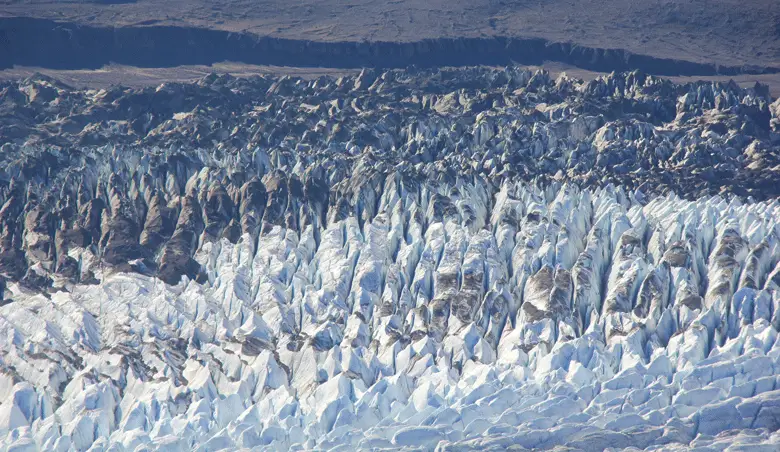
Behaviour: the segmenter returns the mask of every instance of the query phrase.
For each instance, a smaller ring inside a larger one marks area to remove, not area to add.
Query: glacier
[[[3,86],[3,101],[18,116],[4,123],[0,181],[0,449],[9,451],[280,450],[778,450],[780,444],[780,200],[777,196],[779,104],[755,89],[716,83],[681,85],[637,73],[615,74],[589,82],[508,68],[373,72],[337,79],[265,78],[247,81],[224,76],[148,89],[77,90],[40,76]],[[83,128],[72,126],[92,114]]]

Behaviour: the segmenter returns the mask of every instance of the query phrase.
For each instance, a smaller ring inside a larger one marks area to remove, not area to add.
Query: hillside
[[[780,3],[770,0],[743,2],[735,0],[636,1],[626,0],[579,0],[515,1],[499,0],[443,1],[400,0],[388,2],[321,0],[304,0],[296,2],[231,0],[223,1],[196,0],[187,2],[150,0],[126,1],[77,1],[65,3],[51,0],[6,1],[0,4],[0,17],[29,17],[100,28],[109,27],[191,27],[251,33],[260,36],[319,42],[413,42],[430,39],[477,38],[540,38],[552,43],[569,43],[592,48],[617,49],[653,57],[732,66],[780,66]]]

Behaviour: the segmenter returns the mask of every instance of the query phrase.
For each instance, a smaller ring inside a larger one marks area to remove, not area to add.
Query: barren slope
[[[78,1],[66,3],[50,0],[3,1],[0,5],[0,17],[32,17],[97,26],[159,25],[192,26],[235,31],[248,31],[264,36],[321,41],[417,41],[422,39],[501,36],[506,37],[538,37],[554,42],[570,42],[596,48],[621,48],[632,52],[656,57],[732,65],[778,66],[780,62],[780,3],[770,0],[693,0],[675,1],[653,0],[553,0],[539,1],[477,0],[469,1],[421,0],[373,1],[307,0],[284,2],[280,0],[175,1],[145,0],[122,2]]]

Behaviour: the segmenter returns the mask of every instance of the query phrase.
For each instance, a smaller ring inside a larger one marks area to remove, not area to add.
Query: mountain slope
[[[217,2],[208,0],[180,1],[143,0],[118,2],[80,1],[66,3],[49,0],[7,0],[0,8],[0,16],[44,18],[69,23],[102,27],[163,25],[251,32],[258,35],[318,42],[347,41],[373,41],[406,42],[440,38],[517,37],[534,37],[557,43],[574,43],[585,47],[623,49],[631,53],[703,63],[730,65],[780,66],[780,4],[771,0],[743,1],[731,0],[640,1],[624,0],[552,0],[538,1],[518,0],[435,1],[403,0],[390,2],[317,0],[295,2],[230,0]]]

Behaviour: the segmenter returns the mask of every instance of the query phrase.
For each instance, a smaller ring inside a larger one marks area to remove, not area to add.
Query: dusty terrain
[[[138,87],[156,86],[165,82],[193,82],[211,73],[228,74],[237,77],[249,77],[257,75],[286,75],[308,79],[323,76],[331,76],[335,77],[358,73],[357,69],[341,68],[309,68],[254,65],[230,62],[224,62],[211,65],[190,65],[162,68],[139,68],[130,66],[111,64],[96,70],[60,70],[37,67],[17,67],[0,71],[0,81],[15,80],[41,74],[54,78],[72,87],[100,89],[115,86]],[[780,74],[760,74],[758,75],[722,76],[681,76],[668,78],[676,83],[684,83],[700,81],[716,81],[727,82],[732,80],[740,86],[746,88],[751,87],[757,82],[768,87],[771,94],[775,98],[780,97]],[[574,66],[551,62],[538,66],[524,66],[529,70],[543,69],[548,70],[553,78],[563,73],[571,77],[589,81],[608,74],[578,68]]]
[[[360,72],[354,69],[324,68],[306,68],[250,65],[238,63],[225,62],[211,65],[189,65],[166,68],[143,68],[121,65],[111,64],[95,70],[59,70],[40,67],[17,67],[0,71],[0,81],[21,79],[32,76],[37,73],[52,77],[72,87],[100,89],[113,86],[140,87],[155,86],[165,82],[193,82],[211,73],[228,74],[237,77],[248,77],[256,75],[286,75],[308,79],[326,75],[335,77]],[[767,78],[780,78],[775,75],[754,76],[752,77]]]
[[[780,3],[773,0],[677,0],[554,0],[536,1],[482,0],[462,1],[434,0],[400,0],[381,2],[362,0],[303,0],[292,2],[278,0],[174,1],[147,0],[129,1],[120,0],[63,2],[55,0],[3,0],[0,4],[0,17],[33,17],[94,26],[193,26],[234,31],[248,31],[262,36],[319,41],[380,41],[403,42],[440,38],[509,37],[538,37],[554,42],[569,42],[596,48],[621,48],[637,54],[727,65],[780,66]]]

